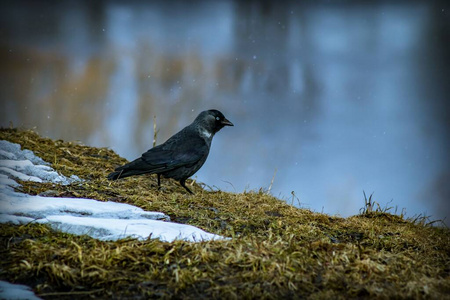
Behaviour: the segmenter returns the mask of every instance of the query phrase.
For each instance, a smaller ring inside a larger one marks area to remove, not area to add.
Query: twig
[[[153,132],[154,130],[153,139],[153,147],[155,147],[156,146],[157,136],[159,130],[157,130],[156,121],[156,116],[154,116],[153,121]]]
[[[75,295],[79,295],[94,294],[100,292],[104,290],[103,288],[99,289],[90,291],[82,291],[64,292],[60,292],[48,293],[38,294],[39,297],[56,296],[60,296]]]
[[[269,194],[272,188],[274,182],[275,176],[277,172],[277,171],[276,167],[271,181],[271,182],[267,191],[267,194]]]

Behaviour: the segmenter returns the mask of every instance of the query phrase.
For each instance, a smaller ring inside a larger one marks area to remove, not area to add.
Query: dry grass
[[[43,138],[31,131],[21,131],[14,129],[1,129],[0,138],[21,144],[23,148],[32,150],[64,175],[77,175],[86,181],[68,186],[22,182],[24,192],[35,194],[50,190],[54,195],[69,197],[85,197],[133,204],[144,209],[165,212],[176,222],[191,224],[211,232],[231,237],[229,241],[219,241],[196,243],[183,242],[165,243],[158,240],[103,242],[84,236],[75,236],[54,231],[44,225],[31,224],[22,226],[0,225],[1,239],[0,247],[1,257],[0,278],[30,285],[41,297],[51,299],[65,299],[98,297],[107,298],[189,298],[254,299],[309,298],[325,299],[344,298],[417,298],[450,299],[450,236],[448,228],[427,226],[373,208],[363,209],[360,215],[347,218],[338,218],[293,207],[263,192],[233,193],[204,191],[199,185],[193,183],[194,196],[188,195],[175,181],[163,180],[163,190],[156,190],[156,177],[146,176],[131,178],[111,183],[105,179],[107,173],[126,161],[110,150]]]

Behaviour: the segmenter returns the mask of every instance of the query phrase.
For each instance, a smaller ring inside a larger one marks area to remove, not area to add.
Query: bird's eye
[[[216,120],[219,121],[221,119],[218,117],[216,117]]]

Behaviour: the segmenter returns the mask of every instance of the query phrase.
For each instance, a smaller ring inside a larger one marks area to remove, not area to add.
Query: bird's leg
[[[157,174],[157,189],[160,190],[161,190],[161,174]]]
[[[190,194],[195,194],[187,187],[186,187],[185,183],[185,179],[181,180],[180,181],[180,185],[186,189]]]

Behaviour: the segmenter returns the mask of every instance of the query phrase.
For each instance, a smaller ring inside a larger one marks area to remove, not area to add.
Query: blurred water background
[[[408,216],[425,214],[436,220],[450,216],[449,159],[449,107],[450,7],[448,2],[430,1],[223,1],[3,1],[1,5],[1,55],[0,106],[1,126],[35,128],[42,135],[57,139],[78,140],[87,145],[111,148],[131,161],[152,146],[154,115],[159,129],[159,144],[193,120],[200,111],[212,108],[220,109],[236,126],[224,129],[215,137],[210,155],[205,165],[194,177],[215,189],[237,192],[264,189],[294,205],[334,215],[349,216],[357,213],[364,203],[363,190],[382,205],[405,208]]]

